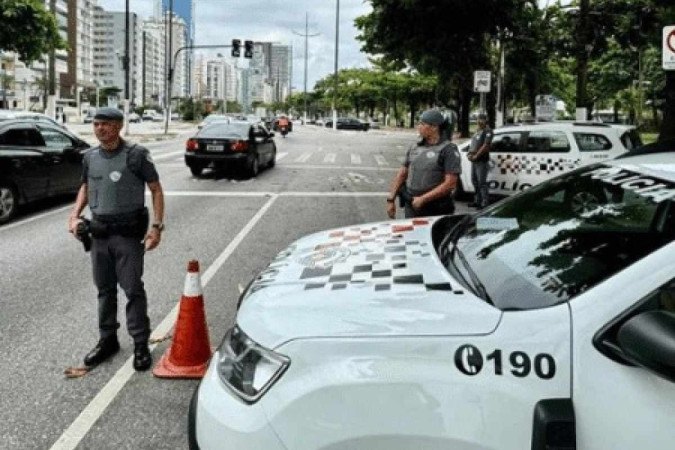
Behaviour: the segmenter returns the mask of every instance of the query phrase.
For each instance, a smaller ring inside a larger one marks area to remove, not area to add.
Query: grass
[[[644,144],[649,144],[655,142],[658,138],[658,133],[652,132],[643,132],[641,133],[640,134],[641,138]]]

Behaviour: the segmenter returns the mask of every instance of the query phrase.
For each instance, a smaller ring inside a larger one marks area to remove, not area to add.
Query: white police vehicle
[[[587,166],[540,184],[476,214],[369,224],[318,233],[301,239],[282,252],[250,285],[242,296],[235,326],[226,334],[190,404],[189,435],[191,449],[284,450],[482,450],[567,449],[616,450],[672,450],[675,440],[675,183],[675,152],[628,157]]]
[[[520,125],[498,128],[494,132],[490,153],[491,169],[488,179],[491,194],[504,196],[516,193],[561,174],[585,165],[610,159],[642,145],[639,134],[633,126],[608,124],[593,122],[564,122],[560,121]],[[466,194],[475,192],[471,179],[471,163],[466,156],[470,148],[470,140],[458,145],[462,158],[462,170],[456,195],[460,198]]]

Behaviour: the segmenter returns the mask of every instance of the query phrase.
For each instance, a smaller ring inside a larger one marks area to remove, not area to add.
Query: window
[[[545,307],[569,300],[633,264],[644,257],[675,240],[675,183],[627,170],[593,165],[570,173],[553,181],[540,184],[486,212],[474,219],[459,240],[457,247],[482,283],[497,307],[504,309],[529,309]],[[651,192],[639,192],[641,187],[661,184],[661,190]],[[619,179],[627,179],[627,184],[615,184]],[[452,264],[448,264],[448,270],[452,271]]]
[[[45,144],[41,135],[33,128],[15,128],[6,131],[0,141],[5,145],[25,147],[33,147],[44,146]]]
[[[47,147],[50,149],[55,149],[62,150],[67,147],[72,146],[73,144],[72,140],[67,136],[61,133],[56,130],[45,128],[41,128],[40,131]]]
[[[575,139],[580,151],[584,152],[595,151],[606,151],[611,149],[612,145],[608,138],[602,135],[597,134],[585,133],[574,133]]]
[[[516,132],[509,133],[495,134],[490,148],[490,152],[503,153],[507,153],[516,152],[520,151],[520,144],[522,137],[522,133]]]
[[[568,139],[564,132],[560,131],[550,131],[542,130],[540,131],[531,131],[528,136],[526,146],[526,151],[534,153],[544,153],[569,152],[571,148]]]

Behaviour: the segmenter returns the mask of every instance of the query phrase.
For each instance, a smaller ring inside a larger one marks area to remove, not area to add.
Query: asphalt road
[[[111,361],[103,364],[81,379],[67,379],[63,374],[65,367],[80,365],[83,356],[97,341],[95,290],[92,283],[89,256],[65,229],[73,198],[43,203],[28,208],[16,222],[0,227],[0,342],[0,449],[168,449],[187,448],[186,424],[188,403],[197,380],[163,380],[131,370],[132,343],[126,331],[122,292],[119,310],[121,352]],[[165,334],[173,325],[184,282],[187,262],[194,258],[200,262],[211,345],[217,346],[234,319],[236,301],[240,291],[277,253],[302,235],[325,229],[385,220],[385,199],[387,187],[415,135],[409,132],[372,130],[368,132],[340,131],[300,125],[285,139],[277,135],[278,165],[250,180],[230,174],[206,173],[195,179],[182,161],[183,144],[191,130],[184,126],[173,140],[149,142],[166,194],[166,228],[160,248],[146,255],[144,282],[149,296],[149,314],[156,338]],[[156,362],[170,345],[170,340],[152,347]]]

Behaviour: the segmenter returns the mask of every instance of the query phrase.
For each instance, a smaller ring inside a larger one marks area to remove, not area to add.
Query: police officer
[[[159,245],[163,228],[164,201],[162,188],[148,149],[125,141],[120,136],[124,115],[116,108],[98,108],[93,120],[94,133],[101,144],[85,153],[83,163],[82,184],[69,219],[69,231],[75,235],[80,220],[80,215],[87,204],[92,213],[91,230],[93,241],[91,252],[94,282],[98,290],[98,322],[100,339],[95,347],[84,358],[85,365],[89,367],[95,366],[117,353],[120,347],[117,337],[117,284],[123,289],[127,298],[126,312],[127,328],[134,341],[133,367],[140,372],[152,366],[152,358],[148,346],[150,326],[147,310],[147,297],[142,280],[144,252],[153,249]],[[148,210],[144,205],[146,183],[151,193],[153,208],[153,220],[150,228]]]
[[[474,201],[467,206],[480,209],[485,208],[489,203],[489,186],[487,180],[489,169],[489,151],[492,143],[493,133],[487,123],[487,116],[484,114],[478,114],[478,129],[476,133],[472,138],[470,148],[467,157],[472,163],[472,182],[475,194]]]
[[[418,127],[418,131],[422,139],[410,147],[406,154],[405,161],[392,181],[387,202],[387,215],[393,219],[396,213],[395,199],[399,194],[405,209],[405,217],[413,217],[452,214],[454,210],[454,202],[451,194],[455,188],[458,176],[461,172],[461,163],[460,156],[457,146],[450,142],[449,124],[441,112],[432,108],[421,115]]]

